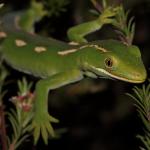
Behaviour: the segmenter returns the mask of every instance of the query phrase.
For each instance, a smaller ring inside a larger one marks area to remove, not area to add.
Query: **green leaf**
[[[147,135],[143,136],[138,136],[143,143],[146,149],[145,150],[149,150],[150,150],[150,122],[149,118],[150,112],[150,83],[146,86],[147,85],[143,84],[142,88],[134,87],[134,90],[133,88],[134,95],[132,94],[126,94],[129,96],[135,101],[135,105],[142,120],[146,130],[145,129],[145,134]],[[143,150],[145,149],[144,148],[140,148]]]
[[[15,145],[15,149],[17,149],[27,138],[31,135],[25,134],[27,135],[24,135],[19,139]]]
[[[18,125],[15,119],[11,114],[12,113],[8,113],[9,117],[10,118],[8,118],[12,126],[14,134],[14,138],[18,137],[19,133],[18,129]]]

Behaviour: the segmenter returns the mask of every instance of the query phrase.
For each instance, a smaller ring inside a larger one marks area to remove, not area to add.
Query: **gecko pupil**
[[[111,68],[113,65],[113,63],[111,59],[110,58],[106,58],[105,61],[106,68],[107,67]]]

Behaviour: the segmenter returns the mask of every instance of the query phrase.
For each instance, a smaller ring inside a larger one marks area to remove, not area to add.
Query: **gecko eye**
[[[105,61],[105,65],[107,68],[111,68],[113,66],[113,62],[111,58],[106,58]]]

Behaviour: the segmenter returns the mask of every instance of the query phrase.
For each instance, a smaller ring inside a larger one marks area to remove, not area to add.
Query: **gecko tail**
[[[9,12],[5,14],[0,16],[0,48],[1,46],[3,41],[5,40],[9,33],[10,33],[15,30],[19,30],[17,28],[17,14],[15,13],[9,13]],[[0,50],[1,52],[1,47]]]
[[[20,17],[19,13],[21,12],[17,12],[9,13],[10,12],[7,13],[3,16],[1,18],[1,26],[0,24],[1,27],[7,29],[5,30],[16,29],[18,26],[18,21]]]

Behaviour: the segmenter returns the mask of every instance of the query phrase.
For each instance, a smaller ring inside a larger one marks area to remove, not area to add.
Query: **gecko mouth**
[[[103,69],[99,68],[95,69],[98,71],[99,71],[104,74],[109,76],[109,77],[124,81],[132,83],[140,83],[144,82],[146,78],[146,73],[143,77],[139,78],[141,77],[135,77],[135,76],[131,79],[117,75],[111,73]]]

